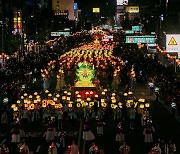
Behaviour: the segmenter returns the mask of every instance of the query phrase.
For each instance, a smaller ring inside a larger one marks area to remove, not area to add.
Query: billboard
[[[78,10],[78,4],[76,3],[74,3],[74,10]]]
[[[62,35],[66,36],[70,36],[70,31],[62,31],[60,32],[51,32],[51,36],[56,37],[58,37]]]
[[[166,37],[166,52],[172,52],[170,53],[176,52],[180,52],[180,34],[167,34]]]
[[[128,0],[117,0],[117,5],[128,5]]]
[[[149,36],[151,35],[147,36],[126,36],[126,42],[124,43],[155,43],[155,39],[156,41],[155,36]]]
[[[100,8],[93,8],[93,13],[99,13],[100,12]]]
[[[143,31],[142,30],[142,26],[132,26],[132,31],[139,32]]]
[[[139,6],[126,6],[125,11],[125,12],[130,13],[139,13]]]

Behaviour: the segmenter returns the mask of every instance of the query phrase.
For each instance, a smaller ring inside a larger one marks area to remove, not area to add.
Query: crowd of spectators
[[[177,114],[180,114],[180,101],[179,103],[180,97],[180,88],[179,90],[180,84],[179,80],[177,77],[173,76],[174,72],[173,66],[168,66],[168,67],[161,64],[161,63],[158,59],[158,55],[153,56],[155,55],[148,54],[147,50],[145,48],[139,49],[137,47],[133,46],[129,48],[129,47],[125,45],[120,45],[122,46],[118,48],[114,51],[122,51],[120,52],[116,53],[121,55],[122,60],[124,61],[127,66],[124,70],[125,75],[131,68],[133,64],[134,65],[136,74],[137,81],[144,81],[148,83],[152,83],[152,92],[155,93],[158,98],[158,100],[160,100],[164,103],[170,107],[173,102],[175,105]],[[158,90],[156,92],[155,88],[156,89]],[[122,77],[124,76],[123,74]]]

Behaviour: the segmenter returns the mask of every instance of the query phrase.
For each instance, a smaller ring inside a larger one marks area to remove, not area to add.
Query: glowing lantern
[[[29,95],[29,98],[32,99],[32,95]]]
[[[103,90],[102,95],[105,95],[105,92]]]
[[[56,97],[59,98],[60,96],[61,95],[57,94]]]
[[[124,92],[124,96],[127,96],[129,94],[125,93]]]
[[[149,108],[150,106],[150,104],[149,103],[145,103],[145,107]]]
[[[24,99],[24,96],[21,96],[21,99]]]
[[[70,101],[70,97],[67,97],[66,100],[69,101]]]
[[[38,93],[36,92],[34,92],[35,97]]]
[[[49,92],[48,97],[52,97],[52,94],[50,93]]]
[[[47,90],[45,90],[45,93],[49,93],[49,91]]]
[[[62,100],[66,100],[66,96],[62,96]]]
[[[20,104],[20,100],[17,100],[17,104]]]
[[[24,96],[27,96],[27,93],[24,93]]]
[[[141,110],[142,109],[144,108],[144,104],[141,103],[140,106]]]

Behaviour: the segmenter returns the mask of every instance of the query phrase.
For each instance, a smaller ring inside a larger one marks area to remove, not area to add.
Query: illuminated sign
[[[139,6],[126,6],[125,11],[125,12],[132,13],[139,13]]]
[[[117,5],[128,5],[128,0],[117,0]]]
[[[78,4],[76,3],[74,3],[74,10],[78,10]]]
[[[167,34],[166,37],[166,52],[180,52],[180,34]]]
[[[139,32],[137,31],[141,32],[142,30],[142,26],[132,26],[132,31]]]
[[[51,32],[51,36],[59,36],[63,35],[66,36],[70,36],[70,32],[68,31],[63,31],[61,32]]]
[[[100,12],[100,8],[93,8],[93,13],[99,13]]]
[[[126,29],[125,34],[134,34],[134,31],[132,30],[127,30]]]
[[[155,43],[155,36],[126,36],[126,43]]]

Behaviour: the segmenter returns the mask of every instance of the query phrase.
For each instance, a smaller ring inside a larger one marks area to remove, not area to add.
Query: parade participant
[[[26,142],[23,142],[19,149],[20,154],[29,154],[29,149],[27,145],[26,146]]]
[[[123,125],[122,122],[119,122],[117,126],[117,131],[115,141],[122,142],[125,140],[124,133]]]
[[[87,141],[94,140],[95,138],[92,132],[89,128],[88,119],[86,119],[83,125],[83,139]]]
[[[170,139],[167,145],[166,153],[169,154],[175,154],[176,152],[176,146]]]
[[[159,146],[161,149],[161,154],[166,154],[167,145],[166,144],[163,139],[161,139],[159,145]]]
[[[143,132],[144,138],[144,142],[147,143],[152,143],[153,141],[153,137],[152,133],[156,131],[155,130],[153,126],[152,127],[152,122],[149,120],[148,120]]]
[[[158,143],[155,144],[155,147],[152,148],[151,152],[154,154],[161,154],[161,149]]]
[[[130,147],[125,143],[127,142],[123,142],[123,146],[122,144],[119,149],[120,153],[121,154],[130,154]]]
[[[57,112],[58,125],[58,130],[62,129],[63,127],[63,113],[62,109],[58,111]]]
[[[48,126],[46,136],[46,141],[51,141],[55,139],[56,130],[55,129],[55,121],[50,120]]]
[[[94,141],[93,143],[92,141],[92,145],[89,149],[89,154],[97,154],[99,151],[98,145],[97,147]]]
[[[131,108],[129,112],[130,125],[130,129],[134,129],[134,125],[135,117],[136,112],[134,108]]]
[[[97,122],[97,135],[103,135],[103,126],[105,123],[104,124],[103,119],[99,119],[98,117]]]
[[[60,138],[60,142],[59,145],[60,143],[59,150],[60,154],[63,154],[65,150],[65,141],[64,134],[62,134]]]
[[[0,148],[0,154],[9,154],[9,149],[4,142]]]
[[[59,154],[57,152],[57,148],[55,144],[55,142],[52,142],[48,149],[48,154]]]
[[[12,131],[11,129],[12,134],[12,138],[11,142],[16,143],[20,143],[20,126],[19,119],[17,119],[17,120],[14,124]]]
[[[71,144],[68,148],[70,149],[70,153],[68,154],[79,154],[79,149],[77,145],[76,146],[75,141],[72,141],[72,146]]]

